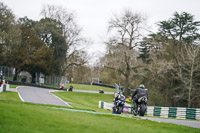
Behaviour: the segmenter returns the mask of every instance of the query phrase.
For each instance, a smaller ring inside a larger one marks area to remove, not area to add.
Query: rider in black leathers
[[[118,99],[119,100],[121,100],[125,101],[125,97],[122,93],[118,93],[116,97],[115,97],[113,101],[115,106],[117,106]]]
[[[138,99],[141,97],[146,96],[148,100],[148,94],[147,89],[145,89],[144,85],[139,85],[139,87],[140,88],[136,89],[137,90],[133,92],[132,99],[134,102],[134,111],[137,111],[138,107]]]

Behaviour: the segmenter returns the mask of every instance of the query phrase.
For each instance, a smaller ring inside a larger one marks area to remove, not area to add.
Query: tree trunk
[[[20,70],[19,69],[15,69],[15,73],[13,77],[13,81],[17,81],[17,77],[20,72]]]
[[[35,81],[36,77],[36,73],[31,73],[32,79],[31,83],[36,83],[36,79]]]
[[[194,61],[195,60],[193,60],[191,68],[190,77],[189,85],[188,92],[189,90],[188,95],[188,108],[192,107],[191,106],[191,93],[192,87],[193,77],[193,73],[194,65],[193,67]]]
[[[128,97],[129,91],[128,89],[129,85],[129,77],[131,76],[127,75],[126,77],[126,81],[124,93],[125,97]]]

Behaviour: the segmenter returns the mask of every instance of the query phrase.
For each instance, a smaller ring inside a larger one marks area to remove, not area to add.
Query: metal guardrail
[[[50,89],[61,90],[57,87],[55,87],[51,86],[53,87],[50,86],[42,85],[30,83],[22,82],[12,81],[8,81],[6,82],[10,85],[16,85],[29,86],[35,87],[44,88]]]

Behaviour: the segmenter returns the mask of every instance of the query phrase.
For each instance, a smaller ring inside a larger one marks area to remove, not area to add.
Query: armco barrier
[[[176,115],[177,109],[173,107],[169,107],[168,118],[176,118]]]
[[[108,110],[112,110],[113,105],[114,107],[113,103],[108,103],[101,101],[99,101],[99,108],[102,108]],[[132,110],[130,105],[125,105],[124,110],[123,108],[123,113],[132,113]]]
[[[196,119],[200,120],[200,109],[196,109]]]
[[[31,83],[22,82],[12,81],[7,81],[8,84],[15,85],[20,85],[27,86],[38,87],[42,88],[51,89],[60,90],[57,88],[53,87],[43,86]]]
[[[200,120],[200,109],[198,108],[199,109],[193,108],[188,108],[172,107],[160,107],[148,106],[147,108],[146,115],[149,116],[153,116],[165,118],[170,118],[185,119],[189,119]],[[99,108],[102,108],[108,110],[112,110],[113,105],[112,103],[108,103],[101,101],[99,101]],[[124,113],[132,113],[132,107],[129,105],[125,105],[123,112]]]

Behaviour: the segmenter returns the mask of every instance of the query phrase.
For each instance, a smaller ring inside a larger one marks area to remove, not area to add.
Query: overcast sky
[[[105,50],[105,46],[103,43],[103,39],[106,35],[107,24],[109,20],[114,14],[118,14],[124,10],[124,9],[128,9],[134,12],[138,12],[142,14],[147,17],[147,22],[148,26],[152,27],[152,30],[156,30],[155,25],[158,21],[168,20],[172,16],[175,11],[181,12],[185,11],[195,16],[195,20],[200,20],[200,0],[0,0],[2,2],[8,6],[13,12],[17,18],[27,16],[29,19],[38,20],[41,18],[40,13],[44,5],[52,5],[61,6],[74,12],[78,23],[83,29],[83,34],[84,36],[94,41],[90,48],[90,52],[95,51],[95,55],[97,55]]]

